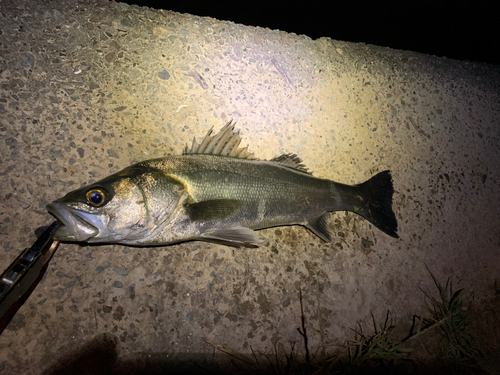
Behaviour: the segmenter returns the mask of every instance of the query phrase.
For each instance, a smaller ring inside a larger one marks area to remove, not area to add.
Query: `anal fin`
[[[204,233],[200,238],[200,240],[208,241],[212,242],[223,243],[230,246],[236,246],[255,247],[255,244],[263,242],[258,236],[256,232],[249,228],[238,226],[235,227],[219,229]]]
[[[321,215],[321,216],[311,219],[305,226],[324,241],[327,242],[331,242],[332,238],[328,230],[326,221],[325,216],[326,214]]]

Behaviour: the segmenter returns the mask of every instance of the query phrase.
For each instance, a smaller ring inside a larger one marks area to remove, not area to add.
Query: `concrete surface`
[[[49,2],[39,1],[3,2],[0,17],[0,265],[4,268],[35,240],[34,229],[53,221],[44,208],[47,203],[79,187],[109,175],[137,161],[179,152],[194,137],[202,137],[212,125],[218,130],[229,118],[237,121],[245,143],[261,159],[289,152],[297,153],[315,175],[350,184],[361,182],[382,170],[391,169],[395,183],[394,209],[399,222],[400,240],[389,237],[355,214],[332,213],[327,221],[335,241],[326,244],[302,227],[282,227],[259,231],[265,243],[257,249],[237,249],[199,242],[154,248],[61,244],[45,277],[0,338],[0,373],[32,374],[61,369],[81,353],[113,363],[154,373],[173,363],[196,363],[207,366],[217,360],[204,338],[244,353],[259,352],[304,352],[300,328],[299,288],[302,292],[310,349],[318,356],[335,352],[360,320],[370,331],[371,313],[382,322],[387,310],[393,310],[402,329],[410,328],[412,315],[425,315],[427,309],[421,288],[436,291],[425,265],[443,282],[449,276],[458,287],[472,287],[479,322],[477,333],[489,351],[499,349],[499,314],[500,220],[500,70],[498,66],[457,61],[373,46],[302,36],[177,13],[93,0]]]

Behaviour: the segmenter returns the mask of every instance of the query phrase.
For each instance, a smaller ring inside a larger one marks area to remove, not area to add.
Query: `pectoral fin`
[[[244,203],[238,200],[224,199],[219,199],[217,200],[209,200],[186,205],[185,207],[190,219],[194,222],[198,221],[221,220],[227,218],[237,213]]]
[[[209,232],[203,234],[200,239],[207,241],[223,243],[227,245],[233,246],[237,246],[254,247],[255,244],[263,242],[258,236],[255,231],[249,228],[238,226],[236,227],[219,229]]]
[[[306,227],[319,237],[326,242],[331,242],[332,239],[330,234],[328,230],[325,218],[325,214],[321,216],[317,217],[310,220],[309,221],[306,225]]]

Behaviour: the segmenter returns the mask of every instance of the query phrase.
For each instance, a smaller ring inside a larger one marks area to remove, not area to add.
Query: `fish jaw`
[[[104,228],[104,223],[99,216],[70,208],[62,204],[55,202],[47,205],[45,209],[63,223],[56,231],[52,239],[64,241],[76,241],[81,242],[88,241],[97,236]]]

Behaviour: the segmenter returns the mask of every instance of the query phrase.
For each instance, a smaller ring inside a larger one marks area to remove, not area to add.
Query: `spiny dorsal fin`
[[[241,142],[241,138],[238,131],[234,130],[235,126],[235,122],[229,121],[218,133],[212,136],[213,127],[209,130],[207,134],[199,145],[194,138],[190,149],[187,144],[184,149],[183,154],[205,154],[226,156],[244,159],[251,159],[253,160],[258,159],[246,148],[237,148]]]
[[[312,174],[302,162],[302,160],[295,154],[287,153],[289,154],[284,154],[274,158],[270,161],[276,162],[283,166],[305,173],[310,174]]]

